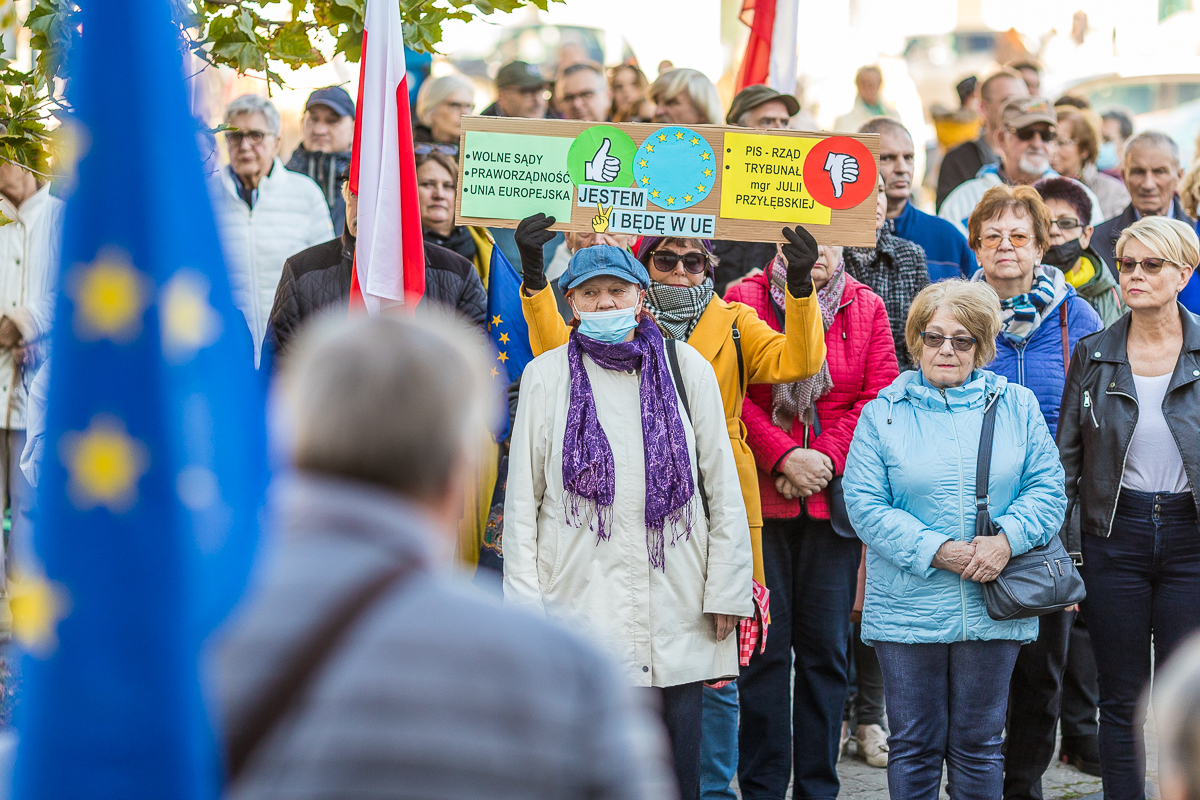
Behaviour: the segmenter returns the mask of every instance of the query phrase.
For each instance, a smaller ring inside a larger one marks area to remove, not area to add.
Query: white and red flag
[[[750,28],[750,34],[738,74],[736,87],[738,91],[750,85],[764,84],[782,93],[790,94],[796,91],[797,63],[798,14],[799,0],[743,0],[740,20]]]
[[[401,19],[397,0],[367,0],[366,7],[349,190],[358,196],[357,237],[350,305],[373,314],[397,305],[415,305],[425,293],[424,257]]]

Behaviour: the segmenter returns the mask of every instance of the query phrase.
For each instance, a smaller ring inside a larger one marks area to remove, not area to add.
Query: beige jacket
[[[527,606],[580,628],[616,657],[633,685],[663,687],[733,676],[738,673],[737,631],[718,643],[710,614],[719,613],[745,617],[752,615],[752,560],[747,517],[717,381],[711,365],[692,347],[679,343],[678,355],[695,428],[680,405],[695,477],[699,460],[712,518],[706,521],[699,495],[693,498],[691,537],[671,545],[672,529],[666,530],[665,572],[650,568],[644,520],[645,469],[640,417],[639,374],[605,370],[583,356],[593,390],[599,419],[613,451],[616,479],[611,538],[601,542],[589,527],[595,512],[587,512],[580,529],[566,526],[561,454],[571,390],[566,345],[538,357],[525,368],[512,440],[504,520],[504,590],[506,602]]]

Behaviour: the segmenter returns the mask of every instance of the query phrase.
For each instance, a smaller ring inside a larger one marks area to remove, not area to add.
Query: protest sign
[[[521,118],[463,117],[456,224],[514,228],[521,219],[540,211],[557,219],[554,229],[749,241],[783,241],[782,227],[803,224],[822,245],[875,246],[878,136],[811,133],[791,130],[766,131],[728,126],[643,123],[616,124]]]

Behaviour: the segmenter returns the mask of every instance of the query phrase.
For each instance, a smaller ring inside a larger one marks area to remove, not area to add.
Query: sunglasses
[[[1006,236],[1001,234],[993,233],[981,236],[980,241],[983,247],[987,249],[995,249],[999,247],[1002,241],[1006,238],[1014,248],[1019,248],[1028,244],[1031,240],[1031,236],[1025,233],[1015,232]]]
[[[458,145],[453,144],[421,142],[414,144],[414,151],[415,155],[424,155],[433,152],[437,152],[452,157],[457,157],[459,150]]]
[[[1116,258],[1116,263],[1121,274],[1132,274],[1140,264],[1144,273],[1148,275],[1154,275],[1160,273],[1165,264],[1176,263],[1166,259],[1154,257],[1144,259],[1139,261],[1128,257]]]
[[[1062,231],[1071,231],[1081,227],[1082,223],[1076,219],[1069,217],[1064,217],[1056,220],[1052,218],[1050,222],[1051,226],[1056,226]]]
[[[1056,132],[1036,128],[1028,127],[1015,130],[1016,135],[1021,142],[1029,142],[1036,136],[1040,138],[1042,142],[1047,144],[1054,143],[1057,138]]]
[[[977,341],[975,338],[966,336],[958,336],[948,337],[938,332],[925,331],[920,334],[922,340],[925,346],[934,349],[940,349],[944,342],[949,339],[954,350],[962,352],[968,352],[974,347]]]
[[[267,136],[274,135],[267,132],[258,130],[249,130],[247,131],[228,131],[224,132],[225,139],[230,148],[236,149],[242,145],[243,141],[248,140],[253,146],[261,145]]]
[[[691,252],[681,255],[671,251],[657,250],[651,253],[651,262],[655,269],[662,272],[671,272],[675,270],[677,264],[682,260],[685,271],[694,274],[700,274],[706,271],[708,267],[708,258],[706,254],[698,252]]]

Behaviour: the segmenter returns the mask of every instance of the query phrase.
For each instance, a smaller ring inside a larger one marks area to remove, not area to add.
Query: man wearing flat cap
[[[549,85],[536,65],[518,60],[507,64],[497,73],[496,84],[498,92],[497,100],[483,111],[480,115],[503,117],[542,118],[547,116],[548,105],[547,92]]]
[[[348,176],[353,142],[355,119],[355,105],[347,91],[339,86],[330,86],[314,90],[307,99],[302,120],[302,140],[286,164],[287,169],[307,175],[315,181],[322,190],[330,210],[335,236],[341,236],[345,225],[345,203],[341,191],[341,183]]]
[[[1049,100],[1039,97],[1019,97],[1008,100],[1002,108],[1000,129],[995,133],[1000,159],[998,163],[983,166],[974,179],[965,182],[951,192],[939,208],[939,216],[955,225],[963,235],[967,236],[967,220],[988,189],[1001,184],[1014,185],[1030,185],[1045,177],[1059,177],[1050,165],[1051,150],[1057,137],[1057,115]],[[1092,203],[1093,213],[1090,225],[1095,226],[1103,222],[1099,201],[1091,190],[1080,183]]]
[[[744,87],[734,98],[726,118],[726,124],[763,130],[787,128],[790,118],[799,112],[799,103],[794,96],[781,93],[765,85],[758,84]],[[714,289],[718,295],[723,295],[729,284],[745,276],[755,269],[762,269],[774,259],[777,245],[769,243],[725,241],[715,241],[712,250],[719,260],[714,276]]]

